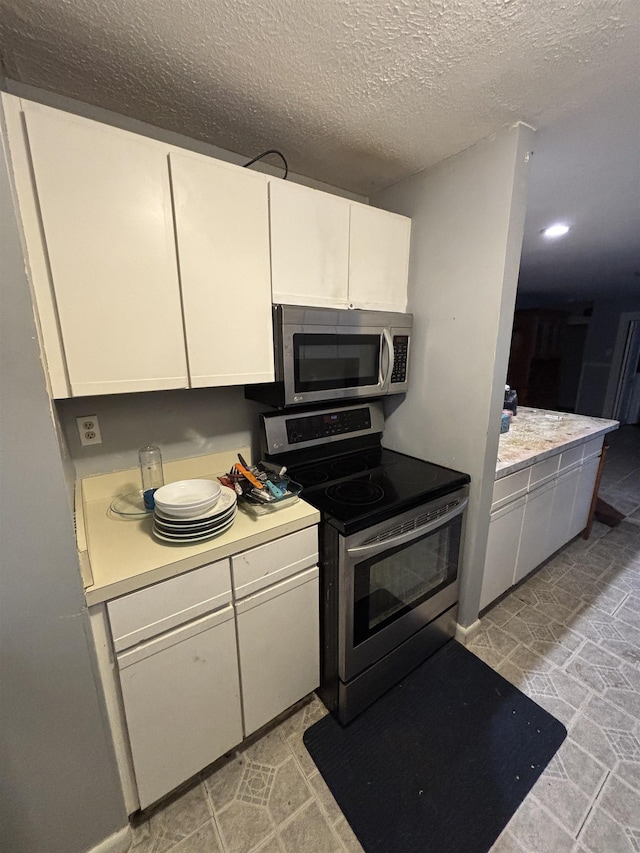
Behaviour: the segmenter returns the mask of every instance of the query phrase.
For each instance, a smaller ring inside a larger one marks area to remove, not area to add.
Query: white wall
[[[528,161],[534,134],[529,127],[519,124],[482,141],[459,154],[372,197],[371,203],[412,217],[412,227],[408,310],[415,315],[410,366],[410,388],[403,402],[389,402],[384,443],[391,448],[469,473],[472,481],[464,551],[458,623],[469,627],[477,618],[496,460],[525,212]]]
[[[180,390],[77,398],[56,401],[56,407],[77,478],[135,467],[138,463],[137,449],[148,444],[157,444],[161,449],[164,461],[234,449],[241,446],[252,445],[256,453],[259,449],[259,413],[267,407],[244,399],[244,387]],[[75,417],[98,415],[102,439],[101,445],[80,446]]]
[[[97,684],[95,658],[78,566],[73,521],[66,499],[63,469],[42,366],[2,141],[0,134],[0,268],[2,272],[0,298],[0,550],[0,850],[15,853],[83,853],[117,833],[126,848],[128,826],[103,699]]]

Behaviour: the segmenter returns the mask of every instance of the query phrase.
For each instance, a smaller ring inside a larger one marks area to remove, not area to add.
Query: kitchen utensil
[[[276,498],[280,498],[284,496],[284,491],[273,483],[271,480],[267,479],[265,484],[272,496]]]
[[[257,489],[263,489],[264,487],[262,483],[241,463],[237,463],[234,467]]]
[[[268,462],[261,460],[258,464],[260,468],[264,470],[269,473],[273,473],[277,479],[281,479],[285,474],[287,470],[287,466],[279,465]]]

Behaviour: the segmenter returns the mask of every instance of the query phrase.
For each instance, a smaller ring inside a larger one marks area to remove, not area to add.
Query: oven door
[[[457,602],[459,561],[464,513],[468,500],[465,488],[348,537],[342,537],[340,543],[339,600],[339,676],[345,683],[390,652]]]
[[[305,326],[286,325],[282,331],[282,357],[285,405],[377,396],[387,394],[394,366],[393,338],[388,328],[368,326]]]

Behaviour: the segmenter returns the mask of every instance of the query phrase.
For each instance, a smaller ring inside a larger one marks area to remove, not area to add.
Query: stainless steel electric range
[[[263,458],[287,467],[287,475],[303,486],[303,498],[323,514],[320,528],[321,582],[321,698],[344,726],[455,634],[459,579],[459,562],[469,479],[465,474],[381,447],[384,418],[380,401],[308,411],[276,411],[262,415]]]

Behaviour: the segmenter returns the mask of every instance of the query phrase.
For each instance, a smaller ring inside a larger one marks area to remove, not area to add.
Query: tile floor
[[[569,736],[492,849],[496,853],[640,853],[640,427],[626,427],[611,436],[600,492],[602,498],[629,516],[614,530],[597,523],[589,540],[576,539],[531,578],[483,616],[481,632],[472,641],[470,649],[564,723]],[[135,823],[133,853],[348,853],[362,850],[301,742],[303,731],[324,713],[323,705],[314,696],[289,717],[203,775],[187,789]]]

